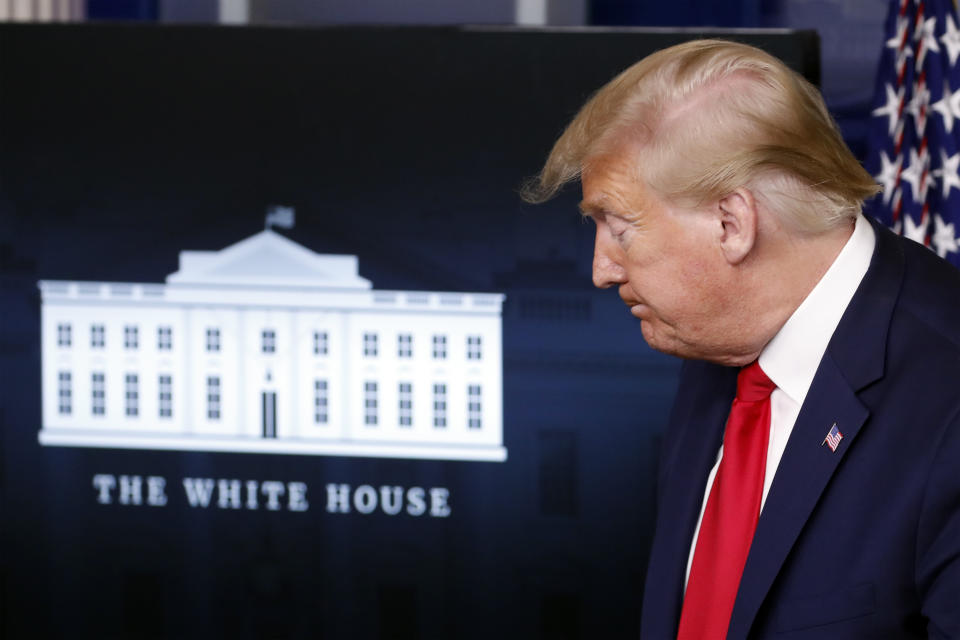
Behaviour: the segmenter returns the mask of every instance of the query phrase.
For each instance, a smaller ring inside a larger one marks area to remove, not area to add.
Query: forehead
[[[638,157],[636,153],[621,151],[593,157],[584,163],[581,181],[583,194],[580,208],[584,215],[591,215],[614,208],[640,211],[652,205],[653,195],[643,182],[638,169]]]

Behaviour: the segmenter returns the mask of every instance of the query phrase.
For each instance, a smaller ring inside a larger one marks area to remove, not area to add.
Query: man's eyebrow
[[[584,218],[593,217],[594,213],[603,210],[603,199],[596,201],[582,201],[578,204],[578,208]]]

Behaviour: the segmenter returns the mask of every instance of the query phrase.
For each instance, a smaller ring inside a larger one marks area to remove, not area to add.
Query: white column
[[[284,398],[284,402],[289,404],[288,410],[289,424],[284,425],[284,431],[278,436],[287,437],[303,437],[302,426],[300,419],[300,393],[306,383],[299,375],[299,367],[301,352],[309,341],[310,335],[302,339],[300,330],[301,326],[302,312],[298,310],[291,310],[287,312],[289,317],[288,326],[289,334],[287,340],[290,353],[288,371],[289,377],[287,387],[288,398]]]
[[[351,321],[353,314],[348,311],[339,312],[340,320],[340,328],[339,333],[341,338],[335,348],[339,349],[339,354],[341,369],[338,383],[340,388],[339,395],[341,422],[341,440],[352,440],[352,426],[354,422],[351,398],[359,392],[355,387],[360,381],[353,378],[351,363],[355,355],[350,353],[351,337]],[[330,394],[331,401],[335,396]]]
[[[259,424],[262,419],[261,414],[255,412],[253,416],[249,416],[245,408],[249,393],[257,393],[248,382],[246,363],[248,354],[244,351],[247,342],[245,317],[247,313],[247,309],[243,307],[238,307],[235,312],[236,316],[236,396],[235,401],[237,421],[233,435],[237,437],[245,437],[252,433],[255,438],[260,432]],[[250,429],[250,420],[254,420],[257,425],[256,429]]]
[[[203,338],[194,335],[192,319],[193,315],[193,307],[181,307],[181,335],[173,335],[173,349],[178,352],[176,357],[179,367],[174,367],[174,378],[173,393],[180,393],[182,414],[179,418],[182,434],[195,433],[197,429],[193,421],[199,417],[195,410],[194,398],[204,396],[206,392],[205,386],[201,387],[194,374],[195,369],[194,362],[200,359],[195,356],[205,347]]]

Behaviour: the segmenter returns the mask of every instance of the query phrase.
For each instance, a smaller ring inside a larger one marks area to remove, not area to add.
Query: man
[[[924,248],[865,220],[860,204],[879,189],[846,148],[817,91],[773,57],[743,44],[702,39],[657,52],[626,70],[591,98],[557,141],[539,177],[526,191],[528,201],[545,201],[569,180],[582,179],[582,212],[597,224],[593,276],[597,287],[615,287],[639,323],[644,339],[654,348],[686,359],[661,458],[658,517],[643,602],[642,638],[960,638],[960,273]]]

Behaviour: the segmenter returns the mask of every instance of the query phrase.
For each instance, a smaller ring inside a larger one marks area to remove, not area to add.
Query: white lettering
[[[228,508],[239,509],[242,507],[241,494],[241,484],[240,480],[232,480],[220,479],[218,482],[218,507],[222,509]]]
[[[284,486],[282,482],[274,481],[266,481],[262,483],[261,492],[267,496],[267,501],[266,508],[269,510],[280,510],[278,495],[284,495]]]
[[[115,488],[116,483],[114,476],[109,474],[96,474],[93,478],[93,485],[98,490],[97,501],[101,504],[111,504],[112,500],[110,492]]]
[[[309,505],[306,499],[307,485],[301,482],[291,482],[287,484],[288,494],[288,509],[292,511],[308,511]]]
[[[246,507],[250,510],[255,510],[258,508],[257,491],[259,486],[257,481],[249,480],[246,481],[247,499]]]
[[[393,516],[399,514],[403,507],[403,487],[399,486],[390,487],[388,486],[382,486],[380,490],[381,504],[383,511],[387,514]]]
[[[326,484],[327,490],[327,513],[349,513],[352,505],[357,512],[366,515],[376,512],[378,505],[384,513],[390,516],[397,516],[405,509],[410,516],[418,517],[428,513],[432,517],[442,518],[449,517],[452,512],[449,503],[450,492],[447,488],[441,487],[430,488],[428,497],[428,490],[422,487],[411,487],[405,490],[402,486],[384,485],[379,487],[379,491],[373,486],[364,484],[352,489],[349,484]]]
[[[147,476],[147,501],[148,505],[161,507],[166,505],[168,501],[165,491],[165,478],[157,476]]]
[[[356,489],[354,496],[354,506],[360,513],[369,514],[373,512],[377,506],[377,492],[371,485],[362,485]]]
[[[421,516],[426,511],[425,492],[423,488],[419,487],[412,487],[407,492],[407,512],[412,516]]]
[[[447,503],[449,496],[449,491],[445,488],[430,488],[431,504],[430,515],[434,517],[447,517],[451,514],[451,510]]]
[[[347,513],[350,511],[349,504],[349,499],[350,489],[349,485],[345,484],[336,485],[331,483],[326,485],[327,493],[327,505],[326,510],[330,513]]]
[[[366,483],[355,488],[348,484],[328,483],[326,487],[326,512],[348,514],[353,510],[365,515],[373,514],[379,507],[387,516],[396,516],[405,511],[410,516],[419,517],[429,513],[429,517],[444,518],[451,516],[450,491],[443,487],[424,488],[393,485],[373,486]],[[276,512],[283,508],[283,498],[286,497],[286,510],[303,513],[310,509],[307,498],[308,484],[304,482],[263,481],[234,479],[188,478],[181,479],[188,502],[191,508],[210,508],[216,490],[216,504],[219,509],[258,510],[260,497],[264,496],[265,509]],[[95,474],[91,480],[99,504],[141,505],[145,503],[156,508],[166,506],[169,501],[166,491],[167,480],[161,476]]]
[[[191,507],[208,507],[215,483],[213,479],[183,478],[183,484]]]
[[[119,502],[124,505],[142,505],[141,484],[141,477],[137,475],[131,476],[121,475],[119,478],[119,485],[120,489]]]

